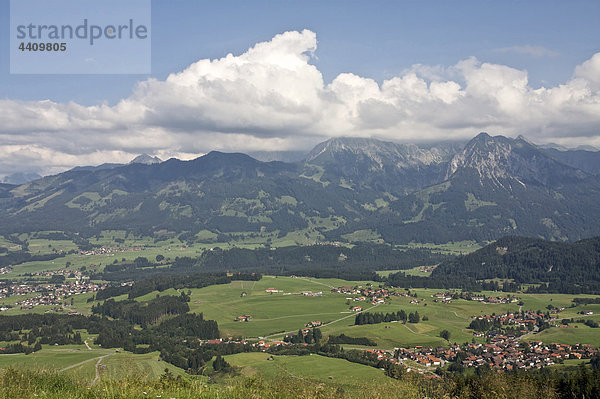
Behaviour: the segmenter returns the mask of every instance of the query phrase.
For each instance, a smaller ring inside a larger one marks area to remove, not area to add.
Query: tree
[[[590,360],[590,363],[593,369],[600,371],[600,354],[597,354],[593,356],[592,357]]]
[[[40,342],[38,341],[37,341],[34,346],[33,349],[34,352],[36,352],[42,349],[42,346]]]
[[[150,266],[150,264],[147,258],[143,257],[137,257],[134,261],[135,266],[138,268]]]
[[[322,338],[322,334],[321,330],[317,328],[313,328],[313,335],[315,342],[319,342]]]
[[[164,260],[165,259],[163,255],[162,254],[158,254],[155,259],[156,259],[157,262],[160,262]]]
[[[449,331],[444,329],[440,333],[440,337],[444,339],[449,342],[449,341],[451,334]]]
[[[51,284],[62,284],[65,280],[65,276],[56,274],[57,275],[52,275],[49,282]]]
[[[304,342],[308,344],[310,344],[312,343],[314,339],[312,331],[309,330],[305,335],[304,338]]]
[[[230,367],[230,365],[223,359],[221,355],[217,355],[217,356],[213,362],[213,368],[216,372],[221,371],[227,371]]]
[[[408,317],[408,321],[411,323],[419,323],[420,319],[420,314],[419,316],[418,311],[416,311],[413,313],[411,312]]]
[[[405,311],[401,309],[398,316],[400,321],[401,321],[405,324],[407,320],[407,315]]]
[[[404,374],[404,368],[401,366],[396,364],[390,363],[389,362],[386,368],[385,372],[386,376],[396,379],[401,379]]]

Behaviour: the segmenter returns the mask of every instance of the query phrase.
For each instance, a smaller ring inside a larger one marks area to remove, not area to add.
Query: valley
[[[0,206],[0,351],[0,368],[9,372],[52,372],[57,378],[76,379],[91,389],[120,381],[147,381],[144,390],[159,380],[164,386],[211,390],[258,378],[276,389],[280,376],[318,386],[355,396],[378,384],[386,389],[423,389],[433,378],[441,392],[462,378],[481,378],[482,370],[527,371],[532,378],[547,369],[572,373],[579,364],[591,368],[600,356],[600,247],[598,233],[600,181],[594,171],[577,169],[572,157],[558,157],[522,138],[512,139],[482,133],[463,146],[447,144],[425,147],[359,139],[333,139],[318,145],[301,163],[262,162],[245,155],[213,152],[191,161],[168,160],[75,169],[17,186],[4,185]]]
[[[344,386],[348,384],[342,376],[352,372],[328,364],[342,361],[317,355],[305,365],[287,360],[263,363],[262,351],[284,345],[284,339],[312,323],[321,331],[323,343],[331,336],[363,337],[374,342],[374,347],[351,344],[341,344],[347,350],[367,351],[377,349],[391,358],[397,358],[408,367],[424,373],[433,373],[439,365],[420,360],[424,356],[441,357],[447,368],[454,361],[437,353],[439,347],[451,352],[466,345],[481,347],[497,340],[497,335],[487,335],[469,328],[474,317],[507,314],[517,315],[523,311],[540,312],[547,324],[542,331],[532,330],[524,324],[519,328],[525,331],[523,341],[549,348],[553,345],[568,345],[573,354],[562,358],[560,363],[579,353],[571,346],[580,344],[598,348],[600,343],[596,329],[584,324],[584,320],[600,322],[600,304],[584,302],[600,297],[593,295],[550,293],[530,294],[523,292],[479,291],[466,298],[459,290],[391,286],[384,280],[351,280],[294,275],[264,275],[256,280],[234,280],[200,288],[186,287],[185,282],[178,287],[151,291],[135,297],[135,301],[143,304],[159,297],[178,297],[183,293],[188,296],[189,312],[203,315],[206,320],[215,320],[219,327],[222,345],[232,342],[246,342],[254,348],[250,353],[224,356],[226,360],[246,376],[259,372],[267,377],[282,368],[301,378],[325,378],[316,371],[322,367],[339,376]],[[13,265],[4,278],[21,280],[21,287],[39,284],[47,293],[53,286],[56,303],[29,306],[16,302],[37,297],[37,293],[22,293],[9,286],[5,291],[0,318],[28,314],[93,314],[93,307],[107,300],[94,298],[103,290],[115,286],[115,282],[91,280],[89,275],[114,264],[113,259],[118,256],[118,263],[135,261],[144,255],[156,257],[162,253],[177,257],[201,253],[202,247],[186,247],[183,242],[168,241],[156,244],[129,236],[128,241],[110,243],[99,237],[97,242],[112,250],[82,251],[52,260]],[[137,354],[101,347],[94,343],[99,334],[90,332],[80,329],[84,343],[55,346],[42,345],[42,349],[28,355],[20,354],[0,356],[1,367],[16,365],[27,367],[56,369],[62,373],[73,373],[94,380],[97,361],[102,366],[100,374],[111,377],[141,374],[158,377],[166,366],[175,375],[185,374],[184,370],[161,360],[160,351]],[[395,322],[355,325],[356,314],[393,313],[400,311],[418,312],[420,319],[417,323]],[[46,254],[62,245],[63,249],[72,248],[67,242],[47,239],[42,242],[31,239],[28,249],[37,255]],[[427,278],[429,267],[418,266],[405,271]],[[442,249],[466,251],[475,249],[471,242]],[[383,379],[384,373],[371,368],[366,374],[361,372],[367,383],[375,372]],[[64,290],[65,285],[85,288],[89,292]],[[104,232],[102,236],[123,237],[123,232]],[[117,293],[110,300],[123,301],[129,296]],[[389,276],[399,271],[379,271],[373,275]],[[64,276],[60,283],[51,284],[46,280]],[[20,342],[16,340],[0,342],[3,347]],[[168,257],[165,266],[154,264],[150,269],[168,268]],[[247,321],[237,321],[239,316],[249,317]],[[448,332],[448,339],[442,337],[442,331]],[[566,327],[563,320],[571,320]]]

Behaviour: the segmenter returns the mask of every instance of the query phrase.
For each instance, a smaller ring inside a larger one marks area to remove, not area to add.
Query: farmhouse
[[[323,325],[324,324],[320,321],[311,321],[304,326],[309,327],[318,327]]]

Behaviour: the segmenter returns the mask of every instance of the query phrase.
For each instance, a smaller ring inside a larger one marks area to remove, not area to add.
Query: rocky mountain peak
[[[130,160],[130,164],[136,164],[134,163],[150,165],[149,164],[161,163],[162,161],[161,159],[155,156],[153,157],[145,153],[138,156],[131,161]]]
[[[371,163],[371,169],[398,168],[411,168],[440,163],[449,159],[448,150],[444,148],[421,148],[415,144],[401,144],[369,138],[358,138],[343,137],[331,139],[317,145],[307,156],[307,162],[321,165],[336,162],[345,159],[350,162],[359,161]]]
[[[544,186],[548,186],[567,179],[581,179],[586,175],[582,172],[557,161],[521,135],[516,139],[512,139],[501,136],[492,137],[485,133],[481,133],[469,142],[464,149],[453,157],[448,166],[446,178],[449,179],[465,171],[476,172],[482,185],[490,182],[497,186],[510,190],[514,184],[522,185],[533,184]]]
[[[492,137],[485,133],[481,133],[467,143],[464,149],[453,157],[449,164],[446,178],[449,178],[462,169],[475,169],[481,179],[485,178],[495,180],[498,178],[505,178],[507,174],[507,166],[512,148],[510,141],[502,136]]]

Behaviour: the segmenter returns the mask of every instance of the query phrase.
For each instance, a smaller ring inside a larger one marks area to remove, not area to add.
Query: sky
[[[599,1],[297,1],[229,1],[155,0],[151,2],[151,74],[58,75],[54,74],[28,75],[11,74],[9,54],[10,26],[9,0],[0,0],[0,177],[16,172],[57,173],[75,166],[128,161],[141,153],[189,160],[211,150],[232,151],[307,150],[326,138],[342,136],[369,137],[400,142],[428,142],[470,139],[480,132],[511,137],[523,135],[536,143],[556,143],[569,147],[588,145],[600,147],[600,24],[596,23],[600,10]]]

